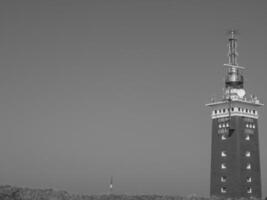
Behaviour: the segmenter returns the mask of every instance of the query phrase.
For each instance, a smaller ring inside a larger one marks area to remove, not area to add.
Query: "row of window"
[[[256,128],[255,124],[250,124],[252,123],[248,124],[245,125],[247,129],[248,128],[255,129]]]
[[[219,124],[218,127],[221,128],[229,127],[229,123],[221,123],[223,124]]]
[[[222,187],[220,188],[221,192],[222,193],[224,194],[227,193],[227,188],[226,187]],[[251,187],[247,187],[247,193],[250,194],[252,193],[252,188]]]
[[[221,176],[220,179],[222,183],[225,183],[227,180],[227,176]],[[252,181],[252,177],[248,176],[246,179],[247,184],[248,183],[251,183]]]
[[[227,167],[225,163],[222,163],[221,165],[221,169],[224,169],[222,170],[227,169]],[[246,170],[251,170],[251,163],[247,163],[246,168]]]
[[[234,111],[237,112],[252,114],[256,115],[257,113],[257,111],[255,110],[247,109],[239,107],[231,107],[231,111],[234,112]],[[214,114],[221,114],[228,113],[230,110],[230,108],[224,108],[222,109],[214,110],[214,112],[213,110]]]
[[[218,123],[218,128],[228,128],[229,127],[229,123],[220,123],[219,125]],[[245,125],[246,128],[255,129],[256,128],[255,124],[250,123]]]
[[[251,157],[251,152],[250,151],[246,151],[244,155],[246,156],[244,157]],[[221,151],[221,157],[226,157],[227,155],[226,151]]]
[[[246,135],[245,138],[246,141],[248,141],[252,138],[251,137],[250,135]],[[226,140],[228,138],[226,136],[222,134],[221,136],[221,140]],[[220,133],[219,131],[218,133]],[[222,130],[223,130],[223,129],[222,128]]]

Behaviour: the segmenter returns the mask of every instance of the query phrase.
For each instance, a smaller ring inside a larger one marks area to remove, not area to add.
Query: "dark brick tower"
[[[263,105],[259,101],[256,96],[247,96],[244,87],[244,80],[241,72],[244,68],[237,65],[237,44],[236,31],[230,31],[229,44],[229,63],[224,65],[227,67],[227,72],[225,80],[225,89],[222,99],[207,104],[212,110],[211,119],[212,117],[212,133],[211,156],[210,196],[214,196],[240,198],[241,197],[252,197],[261,198],[261,179],[259,147],[258,122],[258,108]]]

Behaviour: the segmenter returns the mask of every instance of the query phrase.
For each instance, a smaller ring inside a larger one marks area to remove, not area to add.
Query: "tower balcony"
[[[226,117],[233,116],[240,116],[258,119],[259,117],[257,107],[263,106],[264,105],[258,101],[260,100],[255,101],[255,99],[249,99],[236,97],[232,97],[230,102],[228,99],[224,99],[220,101],[215,101],[205,105],[212,108],[211,118],[213,119]]]

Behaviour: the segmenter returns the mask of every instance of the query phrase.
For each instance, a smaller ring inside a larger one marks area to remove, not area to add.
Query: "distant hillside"
[[[220,198],[208,198],[192,196],[188,197],[175,196],[171,196],[165,195],[167,196],[155,195],[131,195],[133,196],[127,195],[76,195],[72,195],[65,191],[56,191],[52,189],[34,189],[14,187],[12,186],[6,185],[4,186],[0,186],[0,200],[212,200],[220,200]]]

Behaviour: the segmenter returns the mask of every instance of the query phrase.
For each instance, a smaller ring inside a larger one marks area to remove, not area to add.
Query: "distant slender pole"
[[[113,177],[111,176],[110,180],[109,191],[110,196],[113,192]]]

